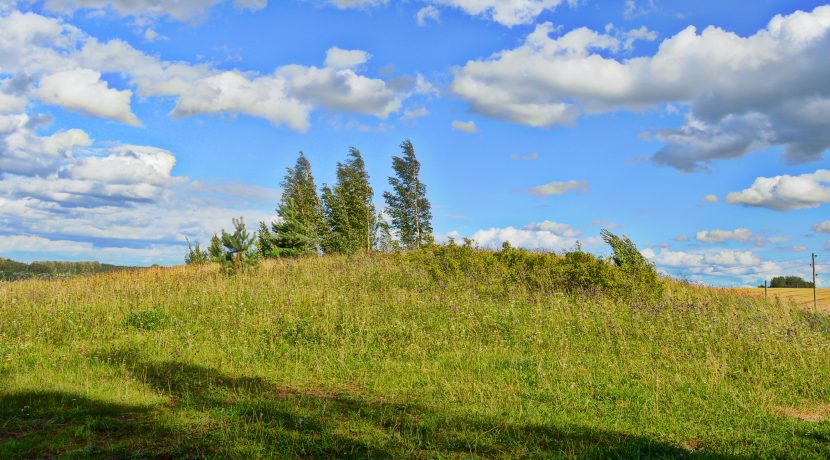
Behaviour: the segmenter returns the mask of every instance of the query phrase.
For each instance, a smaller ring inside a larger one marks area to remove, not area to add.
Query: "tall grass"
[[[161,268],[66,279],[0,283],[0,457],[159,457],[337,457],[384,458],[659,457],[698,456],[824,458],[830,456],[830,319],[823,314],[671,281],[659,296],[624,288],[593,289],[581,285],[551,255],[454,249],[438,255],[431,249],[413,253],[271,261],[236,276],[226,276],[213,266]]]

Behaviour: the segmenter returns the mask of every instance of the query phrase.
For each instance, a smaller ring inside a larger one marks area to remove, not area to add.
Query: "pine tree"
[[[322,236],[324,221],[322,206],[311,171],[311,165],[301,151],[294,168],[287,168],[287,173],[281,185],[283,190],[281,201],[276,209],[281,221],[273,223],[269,231],[265,223],[261,223],[258,245],[262,254],[269,257],[288,256],[294,256],[317,253],[322,243]]]
[[[223,259],[224,251],[221,240],[218,235],[214,234],[211,239],[211,243],[208,249],[209,258],[212,262],[221,263]]]
[[[403,157],[394,156],[392,160],[396,177],[390,177],[389,182],[394,192],[385,192],[384,197],[387,204],[387,211],[391,217],[392,225],[397,232],[403,246],[411,249],[420,247],[432,241],[431,208],[430,204],[426,197],[426,186],[419,181],[420,164],[416,158],[413,144],[409,140],[405,140],[401,145]]]
[[[241,216],[239,219],[232,219],[234,227],[234,233],[229,233],[223,230],[221,238],[222,254],[220,262],[225,270],[229,273],[233,273],[244,269],[257,263],[259,255],[255,249],[255,245],[256,237],[248,232]],[[212,243],[210,251],[212,255],[214,250]]]
[[[346,163],[337,163],[337,182],[333,189],[324,185],[322,192],[322,198],[327,227],[323,248],[327,252],[352,253],[364,250],[368,251],[373,248],[373,238],[375,222],[375,210],[372,203],[373,193],[361,154],[356,148],[351,148]]]

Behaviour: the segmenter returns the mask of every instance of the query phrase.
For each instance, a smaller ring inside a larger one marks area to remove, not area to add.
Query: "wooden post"
[[[817,310],[817,297],[816,274],[816,259],[817,255],[814,253],[812,253],[812,271],[813,291],[814,305],[814,309]]]

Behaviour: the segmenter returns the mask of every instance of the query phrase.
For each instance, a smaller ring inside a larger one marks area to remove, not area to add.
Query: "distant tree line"
[[[31,278],[51,278],[83,275],[113,271],[128,268],[114,265],[104,264],[97,262],[74,262],[52,261],[33,262],[30,264],[23,263],[4,258],[0,258],[0,280],[15,280]]]
[[[805,280],[800,277],[796,276],[780,276],[772,278],[769,288],[813,288],[814,284]]]
[[[206,250],[197,243],[192,246],[188,241],[187,264],[196,264],[211,261],[218,262],[229,270],[236,270],[264,258],[293,257],[318,254],[352,254],[371,251],[393,251],[403,249],[415,249],[433,243],[431,206],[427,198],[427,189],[420,179],[420,167],[412,141],[406,140],[400,145],[402,155],[392,157],[394,175],[388,179],[392,190],[383,193],[385,208],[379,212],[373,204],[374,194],[361,152],[355,148],[350,149],[346,160],[336,164],[336,183],[332,186],[324,184],[318,191],[312,172],[311,164],[301,151],[294,166],[288,168],[282,183],[282,197],[276,209],[277,219],[270,223],[260,222],[257,232],[250,234],[241,218],[233,220],[234,231],[215,234]]]

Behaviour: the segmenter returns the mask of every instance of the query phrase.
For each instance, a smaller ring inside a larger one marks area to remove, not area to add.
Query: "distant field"
[[[0,282],[0,458],[391,458],[395,459],[554,458],[830,458],[830,315],[787,304],[778,305],[724,290],[671,282],[666,297],[653,302],[610,298],[590,292],[564,294],[555,279],[525,276],[529,267],[476,256],[464,261],[439,260],[436,272],[406,255],[371,255],[352,257],[335,256],[268,262],[255,270],[228,277],[213,266],[156,268],[65,279]]]
[[[813,289],[807,288],[777,288],[773,289],[768,289],[768,299],[778,298],[783,302],[793,302],[795,305],[813,307]],[[819,288],[817,291],[817,301],[819,308],[826,310],[830,310],[830,288]],[[752,296],[758,298],[764,298],[764,288],[746,288],[737,290],[743,294]]]

